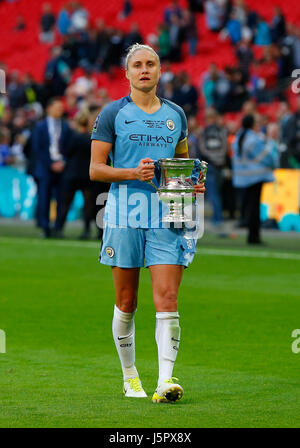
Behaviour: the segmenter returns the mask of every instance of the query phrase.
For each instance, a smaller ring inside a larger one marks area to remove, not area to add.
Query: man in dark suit
[[[37,123],[34,129],[32,137],[32,147],[34,155],[34,166],[33,175],[37,181],[38,189],[38,224],[43,230],[44,237],[50,237],[49,215],[50,201],[54,192],[57,203],[57,213],[54,232],[55,237],[62,237],[62,200],[63,174],[65,167],[65,152],[71,136],[71,130],[68,124],[62,118],[64,111],[63,104],[60,99],[55,97],[49,100],[46,111],[47,115],[45,119]]]

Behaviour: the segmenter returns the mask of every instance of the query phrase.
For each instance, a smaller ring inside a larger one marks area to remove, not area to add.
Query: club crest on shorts
[[[115,252],[113,248],[111,247],[106,247],[105,250],[106,254],[111,258],[114,256]]]
[[[173,120],[169,119],[166,121],[166,125],[169,130],[173,131],[175,128],[175,122],[174,124]]]

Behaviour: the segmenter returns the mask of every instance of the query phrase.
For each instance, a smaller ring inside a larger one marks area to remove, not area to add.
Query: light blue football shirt
[[[96,119],[92,134],[91,139],[112,143],[112,148],[109,156],[114,168],[136,168],[141,160],[148,157],[155,161],[162,158],[174,158],[176,144],[187,137],[187,120],[182,108],[168,100],[161,99],[161,108],[153,114],[146,113],[133,102],[130,96],[126,96],[105,106]],[[125,181],[112,183],[110,189],[105,211],[104,221],[112,225],[142,228],[160,228],[165,226],[161,224],[162,211],[162,205],[153,187],[147,183],[136,180]],[[158,183],[155,178],[153,181],[157,187]]]

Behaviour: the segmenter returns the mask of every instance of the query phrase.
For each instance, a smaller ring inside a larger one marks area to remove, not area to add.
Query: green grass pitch
[[[256,249],[248,256],[235,246],[229,251],[216,250],[200,241],[199,252],[190,268],[185,271],[179,295],[179,309],[181,317],[182,340],[174,371],[185,391],[182,400],[175,404],[152,404],[151,399],[157,381],[157,354],[154,336],[155,318],[149,273],[146,269],[141,272],[139,303],[136,319],[136,364],[148,395],[147,399],[125,399],[122,395],[122,382],[121,371],[111,333],[111,324],[114,300],[110,268],[97,264],[98,246],[96,242],[83,243],[69,240],[42,241],[35,238],[16,238],[12,237],[0,237],[0,328],[5,331],[7,340],[6,354],[0,354],[0,427],[98,427],[131,428],[272,427],[300,427],[300,355],[292,352],[292,331],[300,327],[300,255],[280,259],[280,251]]]

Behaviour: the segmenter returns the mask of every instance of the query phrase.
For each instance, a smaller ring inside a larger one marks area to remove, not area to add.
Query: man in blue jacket
[[[38,185],[38,224],[43,229],[44,237],[50,237],[50,231],[49,220],[50,200],[54,192],[57,203],[57,213],[55,225],[55,236],[61,236],[62,226],[61,216],[62,212],[62,199],[63,177],[66,161],[64,156],[71,134],[71,130],[68,124],[62,118],[64,111],[62,102],[59,98],[55,97],[49,100],[46,110],[47,114],[45,119],[37,123],[34,129],[32,139],[32,146],[34,157],[34,168],[33,173]]]

